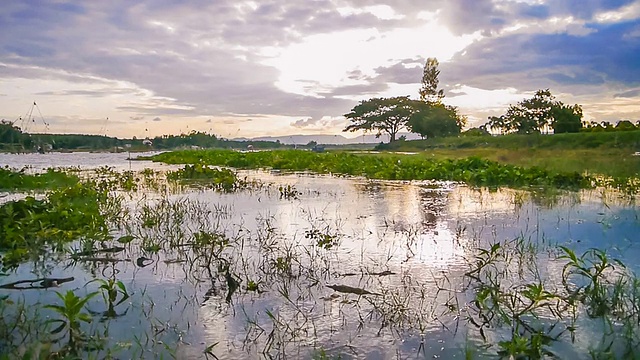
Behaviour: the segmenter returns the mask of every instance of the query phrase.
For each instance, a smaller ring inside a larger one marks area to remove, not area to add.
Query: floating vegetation
[[[0,205],[0,260],[4,268],[14,267],[26,259],[36,259],[52,251],[64,249],[66,244],[78,239],[105,239],[108,234],[107,225],[101,209],[101,204],[107,202],[105,193],[98,192],[91,184],[78,183],[72,186],[51,191],[47,193],[45,199],[39,200],[29,196],[22,200],[12,201]]]
[[[463,182],[471,185],[495,187],[499,186],[522,187],[553,187],[567,189],[591,188],[595,186],[610,186],[634,192],[638,188],[632,180],[617,179],[613,182],[601,180],[575,172],[571,173],[552,173],[543,169],[534,167],[530,168],[502,164],[492,161],[474,157],[452,160],[436,160],[420,155],[358,154],[343,152],[317,153],[305,151],[286,150],[282,151],[242,152],[219,150],[185,150],[159,154],[152,157],[153,160],[173,164],[185,163],[213,165],[244,169],[259,168],[269,168],[296,171],[311,171],[319,173],[329,173],[362,176],[372,179],[399,180],[435,180]]]
[[[187,183],[196,183],[200,185],[206,186],[219,191],[228,192],[232,192],[237,190],[244,189],[257,185],[257,182],[250,182],[245,179],[239,179],[236,173],[228,169],[223,169],[211,168],[205,165],[199,164],[193,165],[185,165],[183,168],[176,171],[171,171],[167,173],[167,180],[178,180]]]
[[[7,166],[0,168],[0,190],[10,191],[21,190],[40,190],[53,189],[73,185],[79,182],[79,178],[75,175],[63,170],[57,169],[48,169],[45,173],[28,174],[29,167],[24,167],[19,170],[12,169]]]

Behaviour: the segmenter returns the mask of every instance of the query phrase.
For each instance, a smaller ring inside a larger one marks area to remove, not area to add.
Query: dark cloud
[[[586,20],[591,20],[595,14],[605,11],[610,11],[619,9],[638,0],[552,0],[548,2],[548,7],[552,10],[554,14],[563,15],[569,15]]]
[[[618,82],[627,86],[634,86],[640,83],[640,64],[637,60],[637,54],[640,54],[640,40],[625,40],[625,35],[638,24],[640,20],[608,25],[588,25],[594,31],[587,35],[572,35],[564,33],[544,34],[521,34],[485,39],[471,45],[450,62],[441,65],[441,81],[448,83],[463,83],[468,85],[490,89],[513,87],[526,90],[551,87],[555,84],[563,86],[578,85],[597,85],[606,82]]]
[[[547,78],[554,81],[555,83],[575,85],[595,85],[604,84],[605,82],[603,75],[597,73],[591,72],[584,72],[571,74],[569,73],[564,73],[554,72],[546,75]]]
[[[640,95],[640,89],[634,89],[632,90],[627,91],[620,93],[618,93],[614,94],[614,97],[617,98],[632,98],[639,97]]]
[[[420,58],[415,59],[404,59],[390,66],[384,66],[374,69],[377,75],[375,80],[385,82],[401,84],[410,84],[419,82],[422,77],[423,68],[426,59]]]
[[[160,117],[154,117],[152,121],[158,122],[162,120]]]

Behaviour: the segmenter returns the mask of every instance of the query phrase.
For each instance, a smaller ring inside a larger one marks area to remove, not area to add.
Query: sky
[[[29,132],[84,133],[137,138],[202,131],[227,138],[307,134],[343,134],[351,138],[359,134],[341,133],[348,123],[343,116],[360,101],[374,97],[409,96],[417,99],[424,63],[429,56],[439,59],[440,85],[445,91],[444,103],[458,107],[469,119],[469,127],[484,124],[489,116],[502,115],[508,106],[533,95],[536,90],[549,88],[559,101],[583,106],[586,121],[640,120],[640,0],[260,0],[111,0],[107,1],[3,0],[0,12],[0,119],[14,121]],[[38,105],[30,118],[33,102]]]

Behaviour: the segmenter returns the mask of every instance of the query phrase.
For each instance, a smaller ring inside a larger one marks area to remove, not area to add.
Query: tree
[[[627,120],[620,120],[615,127],[615,130],[618,131],[629,131],[638,129],[636,127],[631,121]]]
[[[389,134],[390,138],[390,142],[395,142],[397,133],[403,128],[405,128],[413,112],[412,100],[407,96],[384,98],[374,98],[362,101],[352,109],[350,113],[344,115],[351,123],[342,131],[349,131],[353,132],[358,130],[371,131],[377,131],[376,137],[380,137],[383,132]]]
[[[458,115],[457,108],[451,106],[447,106],[441,103],[434,103],[419,101],[414,101],[413,105],[414,111],[408,123],[408,127],[412,132],[420,134],[424,138],[442,137],[460,134],[462,127],[467,119]]]
[[[438,60],[435,58],[428,58],[426,61],[423,72],[422,85],[419,91],[420,100],[424,102],[435,103],[440,103],[445,94],[442,89],[438,90],[439,79],[438,78],[440,71],[437,69],[439,64]]]
[[[582,122],[582,108],[578,105],[571,106],[560,103],[552,107],[552,112],[553,120],[552,125],[555,134],[560,133],[574,133],[579,132],[583,125]]]
[[[472,137],[486,136],[490,136],[490,133],[489,133],[484,125],[480,125],[482,126],[472,128],[462,133],[460,135]]]
[[[29,147],[32,145],[31,135],[24,133],[19,127],[14,125],[13,122],[6,120],[2,119],[0,122],[0,149],[4,146],[10,147],[14,146]]]
[[[505,114],[498,117],[490,117],[488,125],[492,130],[498,130],[502,133],[516,132],[522,134],[539,133],[553,128],[555,132],[578,132],[582,126],[582,108],[578,105],[571,106],[565,105],[559,101],[555,101],[548,88],[545,90],[538,90],[532,98],[523,100],[515,105],[510,105]]]
[[[538,90],[531,99],[526,99],[514,105],[510,105],[505,116],[505,121],[510,124],[510,129],[522,134],[539,133],[546,128],[551,125],[552,119],[552,115],[553,97],[548,89],[544,90]]]

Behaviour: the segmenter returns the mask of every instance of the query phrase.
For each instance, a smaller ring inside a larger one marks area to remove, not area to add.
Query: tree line
[[[356,131],[375,132],[378,137],[384,133],[388,134],[391,142],[397,141],[397,133],[404,129],[421,135],[423,139],[459,135],[467,122],[466,116],[460,114],[458,108],[443,104],[444,90],[438,89],[439,81],[438,61],[434,58],[428,58],[425,63],[418,100],[414,100],[407,96],[400,96],[387,98],[381,97],[364,100],[352,108],[350,112],[344,115],[349,122],[343,131]],[[549,89],[537,90],[534,96],[511,105],[503,115],[489,117],[487,123],[467,131],[463,135],[475,136],[516,133],[521,134],[546,133],[564,133],[608,131],[624,131],[640,129],[640,120],[636,125],[624,119],[614,126],[608,122],[583,122],[583,110],[579,104],[567,105],[555,99]]]
[[[9,121],[0,119],[0,151],[31,151],[37,148],[47,148],[44,150],[101,150],[123,148],[131,145],[134,150],[147,149],[151,147],[143,144],[141,139],[134,137],[130,139],[123,139],[99,135],[77,134],[34,134],[26,133]],[[238,141],[219,138],[214,135],[203,132],[192,131],[187,134],[158,136],[151,139],[153,149],[169,149],[194,147],[203,148],[226,148],[245,149],[250,145],[255,149],[285,148],[291,146],[269,141]]]

